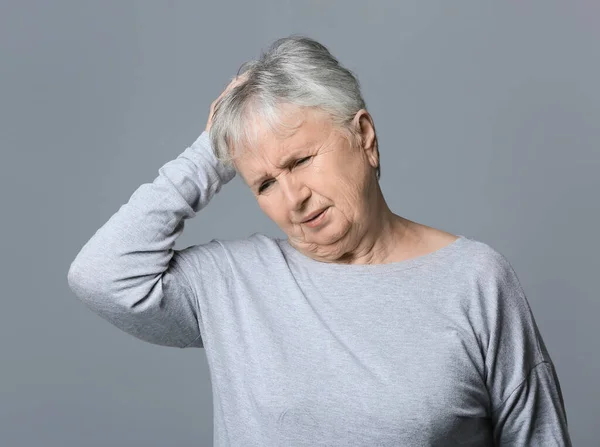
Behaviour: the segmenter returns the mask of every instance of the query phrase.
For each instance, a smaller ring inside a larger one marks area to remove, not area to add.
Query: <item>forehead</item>
[[[252,186],[256,181],[278,169],[282,169],[293,157],[298,156],[310,149],[316,147],[328,138],[332,129],[332,124],[328,115],[323,111],[284,105],[279,120],[281,124],[275,131],[265,122],[259,118],[254,118],[251,124],[250,132],[253,141],[244,143],[235,158],[236,167],[248,185]]]

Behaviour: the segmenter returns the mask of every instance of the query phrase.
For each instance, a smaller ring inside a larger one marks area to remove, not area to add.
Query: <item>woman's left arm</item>
[[[506,258],[497,252],[487,272],[492,274],[482,284],[487,305],[486,356],[486,384],[490,397],[494,440],[496,446],[572,446],[568,430],[567,419],[561,388],[555,368],[538,328],[529,304],[515,272]]]
[[[568,431],[567,418],[559,382],[552,361],[543,361],[531,369],[527,376],[492,413],[493,429],[495,444],[501,446],[572,446]]]

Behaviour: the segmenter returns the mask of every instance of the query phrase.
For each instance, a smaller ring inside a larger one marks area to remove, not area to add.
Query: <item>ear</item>
[[[372,117],[364,108],[358,111],[353,119],[353,127],[359,132],[361,148],[365,153],[370,164],[375,168],[377,168],[379,164],[379,158],[377,141],[374,123]]]

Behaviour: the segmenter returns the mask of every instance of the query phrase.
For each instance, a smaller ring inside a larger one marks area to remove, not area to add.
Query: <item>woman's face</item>
[[[377,202],[375,168],[378,164],[374,141],[374,129],[369,113],[362,109],[354,118],[354,124],[361,128],[362,142],[352,145],[332,124],[325,113],[311,109],[292,108],[288,105],[286,111],[286,122],[293,124],[302,123],[295,133],[284,137],[275,135],[257,122],[257,150],[245,150],[235,161],[236,168],[257,199],[259,206],[287,235],[291,245],[317,259],[334,260],[356,245],[377,217],[375,207]],[[304,221],[312,214],[325,208],[325,213],[312,224]]]

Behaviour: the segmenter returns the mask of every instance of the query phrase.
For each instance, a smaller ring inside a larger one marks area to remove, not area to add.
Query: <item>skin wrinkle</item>
[[[357,131],[357,138],[350,138],[340,129],[334,126],[328,114],[321,110],[297,107],[289,104],[281,104],[283,125],[291,125],[293,132],[277,133],[257,118],[251,123],[254,129],[255,145],[235,152],[234,165],[255,196],[262,211],[287,234],[289,243],[300,252],[318,261],[354,264],[373,264],[391,262],[416,250],[421,238],[416,224],[391,212],[384,200],[376,174],[378,159],[374,125],[369,113],[361,108],[351,123]],[[329,206],[323,227],[312,229],[300,223],[306,215]],[[289,166],[281,167],[281,160],[290,155],[294,155]],[[261,193],[258,188],[265,182],[271,183]],[[254,187],[253,183],[265,174],[269,175]],[[305,156],[310,158],[298,164]]]

